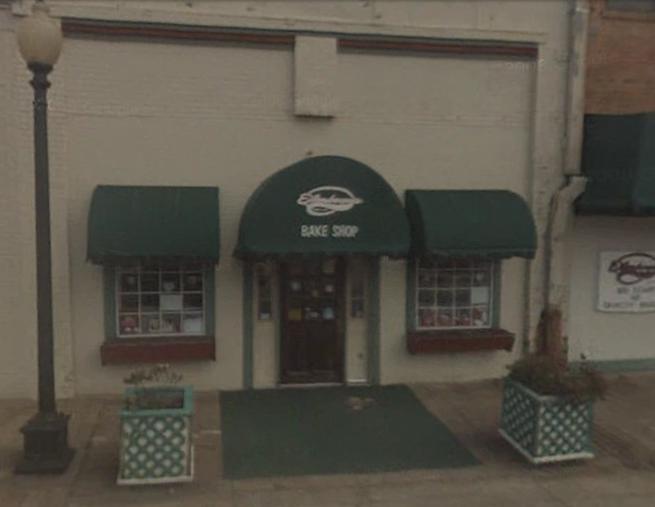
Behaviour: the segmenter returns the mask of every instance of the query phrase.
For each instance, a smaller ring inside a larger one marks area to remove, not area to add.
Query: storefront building
[[[96,5],[52,0],[52,13],[63,18],[65,49],[51,77],[50,133],[57,380],[59,395],[119,392],[124,375],[141,362],[169,362],[199,389],[261,388],[297,384],[451,381],[500,377],[509,363],[531,348],[545,299],[549,215],[553,195],[564,182],[565,132],[577,128],[567,113],[577,81],[571,72],[573,28],[570,2],[320,2],[274,2],[106,2]],[[1,212],[3,298],[0,302],[2,341],[0,396],[33,396],[36,376],[29,131],[29,86],[14,43],[15,22],[27,10],[21,1],[0,6],[1,66],[12,71],[0,77],[0,111],[12,121],[3,124]]]
[[[653,271],[655,244],[651,232],[655,224],[655,72],[653,65],[655,42],[655,1],[632,2],[627,0],[594,1],[591,5],[587,67],[584,139],[581,169],[588,182],[585,190],[575,203],[576,216],[569,234],[571,273],[571,286],[569,340],[569,358],[574,361],[586,358],[609,370],[652,370],[655,366],[655,346],[652,335],[655,318]]]

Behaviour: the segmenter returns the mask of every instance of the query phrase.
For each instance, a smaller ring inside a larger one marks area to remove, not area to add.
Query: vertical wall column
[[[243,369],[243,389],[251,389],[253,386],[253,362],[254,358],[253,349],[253,303],[253,263],[247,259],[243,264],[243,305],[243,314],[242,318],[243,326]]]
[[[376,385],[380,383],[381,372],[380,371],[380,269],[380,263],[379,258],[375,257],[369,260],[368,270],[367,291],[368,295],[367,326],[367,337],[368,379],[371,384]]]

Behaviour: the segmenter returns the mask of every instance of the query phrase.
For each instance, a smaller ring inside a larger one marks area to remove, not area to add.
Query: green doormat
[[[378,386],[374,387],[333,387],[298,389],[256,390],[220,393],[224,477],[229,478],[247,478],[273,476],[374,472],[471,466],[479,463],[471,453],[461,445],[443,423],[429,413],[406,386]]]

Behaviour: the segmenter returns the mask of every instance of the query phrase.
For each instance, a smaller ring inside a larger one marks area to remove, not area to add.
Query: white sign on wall
[[[598,310],[606,312],[655,312],[655,252],[629,251],[600,252]]]
[[[348,211],[355,206],[364,203],[363,199],[356,197],[351,190],[336,186],[320,186],[302,193],[295,203],[304,207],[307,214],[313,216],[320,217]],[[305,238],[355,238],[359,231],[359,227],[355,225],[343,224],[308,224],[300,226],[300,237]]]

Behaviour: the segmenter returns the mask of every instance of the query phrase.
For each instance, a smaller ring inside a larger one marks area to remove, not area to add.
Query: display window
[[[445,259],[422,259],[418,261],[416,272],[416,330],[482,328],[492,328],[492,318],[494,302],[494,281],[498,264],[494,261],[464,258],[449,258]]]

